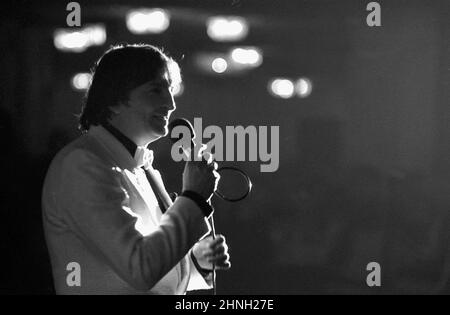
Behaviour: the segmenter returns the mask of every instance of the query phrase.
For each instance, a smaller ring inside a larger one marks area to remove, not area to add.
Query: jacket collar
[[[140,166],[124,145],[112,134],[101,125],[97,125],[95,126],[91,126],[88,131],[88,135],[94,138],[109,152],[113,159],[117,162],[119,167],[126,168],[132,170]]]
[[[138,148],[136,144],[119,130],[118,129],[107,122],[106,122],[102,124],[102,125],[105,129],[117,139],[127,150],[131,155],[133,157],[135,156],[137,148]]]

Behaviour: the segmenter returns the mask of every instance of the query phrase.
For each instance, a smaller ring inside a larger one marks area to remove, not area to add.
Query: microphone
[[[239,196],[235,197],[226,196],[217,189],[214,193],[216,195],[222,199],[231,202],[236,202],[242,200],[248,196],[251,191],[252,187],[252,183],[249,176],[243,171],[235,167],[229,166],[224,167],[219,167],[217,170],[218,173],[225,171],[232,171],[236,172],[244,178],[246,182],[247,186],[246,192]],[[170,122],[168,127],[169,131],[169,135],[172,142],[175,143],[182,139],[182,136],[175,138],[172,137],[172,132],[175,127],[183,126],[189,129],[191,140],[190,146],[191,144],[190,152],[192,158],[192,152],[195,152],[195,147],[196,145],[194,141],[196,137],[194,129],[190,121],[184,118],[176,118]],[[221,178],[223,178],[222,175],[221,173]],[[187,149],[182,147],[183,149]]]
[[[194,152],[195,144],[194,140],[196,137],[196,135],[193,127],[189,120],[188,120],[184,118],[176,118],[170,122],[168,126],[170,139],[174,143],[175,143],[183,138],[181,136],[178,138],[173,138],[172,136],[172,132],[175,127],[183,126],[189,129],[191,141],[190,146],[192,147],[188,148],[184,148],[183,146],[179,146],[183,149],[190,149],[189,153],[192,159],[192,152]]]

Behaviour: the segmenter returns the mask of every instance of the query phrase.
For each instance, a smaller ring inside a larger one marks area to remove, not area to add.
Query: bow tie
[[[146,148],[147,147],[138,146],[136,150],[134,157],[135,160],[137,164],[137,167],[144,167],[145,169],[149,169],[152,165],[153,160],[154,156],[153,155],[153,151]]]

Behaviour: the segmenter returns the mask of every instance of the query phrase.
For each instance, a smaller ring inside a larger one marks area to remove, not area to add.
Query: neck
[[[135,127],[128,123],[126,124],[119,121],[112,120],[108,123],[118,130],[132,141],[138,146],[141,146],[146,147],[152,142],[158,139],[158,137],[149,137],[148,135],[144,135],[142,132],[138,132],[134,127]]]

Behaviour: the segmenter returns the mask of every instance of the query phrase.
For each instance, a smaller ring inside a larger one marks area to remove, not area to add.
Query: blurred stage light
[[[126,24],[129,31],[135,34],[157,33],[161,33],[165,31],[169,27],[170,21],[170,17],[167,11],[157,8],[155,9],[140,9],[131,11],[127,14],[126,19]]]
[[[88,47],[89,38],[86,36],[81,32],[79,31],[72,32],[60,30],[55,33],[54,42],[55,47],[60,50],[65,51],[69,51],[80,52],[85,51]]]
[[[106,31],[104,25],[98,24],[94,25],[87,26],[81,29],[74,30],[70,29],[57,29],[54,33],[54,44],[56,48],[63,51],[74,52],[81,52],[85,51],[89,47],[95,45],[103,45],[106,41]]]
[[[182,95],[184,91],[184,87],[183,83],[181,83],[179,84],[174,86],[173,92],[172,92],[175,98],[176,97],[180,96]]]
[[[308,97],[311,94],[312,90],[312,85],[311,81],[307,78],[304,78],[304,77],[297,80],[295,86],[295,90],[298,96],[302,98]]]
[[[227,61],[223,58],[215,58],[212,62],[211,67],[215,73],[223,73],[227,70],[228,66],[228,65]]]
[[[74,75],[71,80],[72,86],[75,90],[82,91],[87,90],[90,84],[92,76],[90,73],[79,73],[75,75]]]
[[[231,51],[231,57],[233,61],[239,64],[256,67],[262,64],[262,54],[259,49],[258,49],[251,47],[239,47],[241,48],[236,48]]]
[[[245,19],[241,17],[235,17],[231,16],[227,17],[223,16],[216,16],[208,19],[207,24],[207,33],[210,38],[216,41],[236,41],[244,39],[248,33],[248,25]]]
[[[94,26],[86,27],[85,32],[89,38],[89,41],[91,45],[95,45],[99,46],[104,44],[106,41],[106,31],[104,26],[102,25],[98,25]]]
[[[294,83],[290,80],[288,79],[278,78],[270,81],[268,87],[269,91],[273,96],[282,98],[286,99],[292,97],[294,93]]]
[[[200,52],[195,55],[195,63],[199,70],[207,74],[218,75],[235,76],[244,75],[262,63],[262,56],[257,49],[239,47],[226,52]]]

